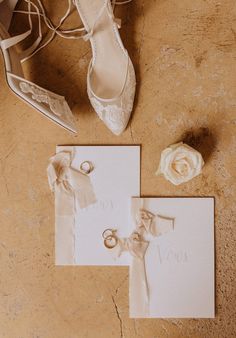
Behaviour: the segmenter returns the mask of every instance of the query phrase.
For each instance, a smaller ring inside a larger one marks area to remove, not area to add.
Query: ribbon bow
[[[68,152],[62,152],[57,154],[50,159],[50,163],[47,169],[48,177],[49,184],[51,191],[55,192],[55,186],[58,185],[62,184],[64,188],[66,191],[71,190],[72,186],[69,182],[70,173],[69,175],[69,167],[71,163],[71,154]]]
[[[144,209],[140,209],[136,217],[136,227],[141,230],[142,228],[148,233],[155,235],[154,226],[155,225],[154,222],[155,215],[148,211]]]
[[[119,239],[119,251],[118,256],[119,256],[125,251],[129,251],[132,256],[141,259],[145,258],[144,257],[149,244],[149,242],[145,241],[142,237],[138,232],[134,231],[129,238],[127,238]]]
[[[55,194],[56,208],[62,215],[75,212],[76,206],[76,199],[78,201],[80,208],[84,208],[91,204],[97,202],[94,194],[93,189],[89,176],[71,167],[72,159],[72,154],[69,152],[59,152],[50,159],[49,165],[47,169],[48,179],[50,188]]]

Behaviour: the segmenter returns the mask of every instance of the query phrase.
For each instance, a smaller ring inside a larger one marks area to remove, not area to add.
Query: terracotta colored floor
[[[122,36],[134,62],[138,84],[135,106],[132,119],[126,132],[120,137],[113,136],[104,126],[90,107],[86,94],[86,72],[90,57],[89,43],[57,39],[24,66],[28,77],[43,86],[66,96],[73,110],[80,133],[74,136],[53,124],[15,97],[6,86],[1,59],[0,96],[0,223],[1,227],[0,252],[1,275],[0,280],[0,338],[134,338],[179,338],[228,338],[236,336],[235,313],[236,309],[235,270],[235,214],[236,92],[236,6],[234,0],[217,1],[213,0],[151,0],[147,1],[136,0],[130,5],[124,7],[121,14],[123,19]],[[46,170],[48,158],[54,153],[56,144],[134,144],[142,144],[142,195],[187,196],[215,196],[216,206],[215,238],[216,242],[216,307],[217,315],[214,320],[132,320],[128,318],[128,268],[80,267],[54,267],[54,210],[53,197],[48,188]],[[168,145],[182,139],[186,140],[202,152],[206,163],[203,175],[182,186],[176,187],[154,175],[158,164],[161,150]],[[67,1],[43,1],[54,21],[64,12]],[[68,24],[76,25],[79,19],[74,14]],[[12,30],[17,31],[16,26],[21,20],[17,19]]]

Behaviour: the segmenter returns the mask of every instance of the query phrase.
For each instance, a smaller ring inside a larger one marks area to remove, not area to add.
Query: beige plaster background
[[[91,54],[89,44],[82,41],[66,41],[58,38],[24,66],[29,78],[46,88],[66,96],[73,110],[80,133],[74,136],[53,124],[15,97],[6,86],[1,57],[0,98],[0,322],[0,338],[163,338],[218,338],[236,338],[235,310],[236,306],[235,275],[235,219],[236,87],[236,4],[234,0],[134,0],[132,4],[122,9],[123,26],[122,36],[134,62],[138,84],[133,118],[124,134],[119,137],[113,136],[104,126],[90,106],[86,94],[86,71]],[[88,267],[54,267],[54,212],[53,197],[48,188],[46,170],[48,158],[54,153],[56,144],[142,144],[142,194],[156,196],[215,196],[216,206],[215,238],[216,246],[216,318],[212,320],[160,320],[133,320],[128,318],[128,268]],[[154,174],[158,165],[161,150],[169,144],[184,139],[203,153],[206,163],[203,175],[177,188]],[[55,23],[66,8],[66,1],[43,1],[48,11]],[[12,30],[16,32],[25,28],[19,16],[14,22]],[[68,22],[68,26],[78,24],[78,17],[75,13]]]

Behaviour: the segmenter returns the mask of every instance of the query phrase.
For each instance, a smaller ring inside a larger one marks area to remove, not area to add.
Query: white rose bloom
[[[200,174],[204,165],[204,162],[201,154],[196,150],[184,143],[180,142],[181,143],[174,144],[168,147],[162,151],[161,156],[159,167],[155,175],[163,174],[165,178],[175,185],[178,185],[182,183],[190,180],[194,177]]]

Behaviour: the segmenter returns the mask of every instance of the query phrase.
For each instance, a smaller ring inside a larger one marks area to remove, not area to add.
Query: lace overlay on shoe
[[[68,106],[65,101],[63,97],[60,97],[54,94],[51,94],[47,91],[34,85],[33,85],[23,81],[19,83],[20,88],[23,93],[30,94],[32,99],[40,103],[44,103],[48,105],[52,112],[58,116],[60,116],[64,114],[64,113],[68,113]]]
[[[54,93],[39,86],[14,74],[7,72],[7,77],[12,89],[25,100],[39,110],[45,115],[60,124],[63,122],[70,128],[74,129],[75,122],[73,114],[68,105],[64,97]]]
[[[126,82],[123,90],[120,96],[112,100],[106,100],[100,99],[94,96],[88,85],[88,95],[91,103],[94,109],[97,113],[99,117],[114,134],[118,135],[123,132],[127,125],[132,111],[135,92],[135,88],[136,84],[134,68],[130,60],[129,60],[127,76]]]

